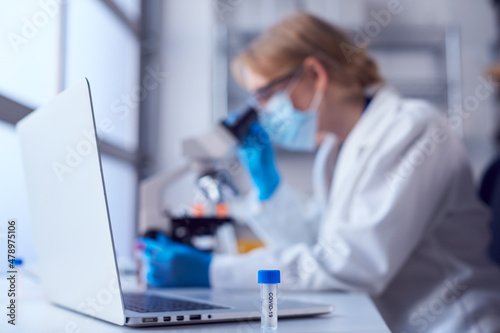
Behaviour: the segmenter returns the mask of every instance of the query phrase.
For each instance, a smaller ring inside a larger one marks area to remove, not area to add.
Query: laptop
[[[56,305],[116,324],[134,326],[179,325],[228,321],[252,320],[260,318],[259,292],[243,293],[236,291],[212,290],[208,288],[153,289],[142,292],[127,293],[122,291],[115,252],[98,143],[90,89],[87,79],[83,79],[75,85],[60,94],[47,104],[34,111],[17,123],[16,128],[20,141],[30,209],[35,238],[35,246],[40,266],[40,277],[42,288],[49,301]],[[333,311],[332,306],[285,299],[279,303],[278,317],[302,317],[329,313]]]

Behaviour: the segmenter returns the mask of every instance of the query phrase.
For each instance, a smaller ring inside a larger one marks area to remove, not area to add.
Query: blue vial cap
[[[280,283],[280,271],[278,270],[259,270],[258,273],[258,283],[269,284],[273,284]]]

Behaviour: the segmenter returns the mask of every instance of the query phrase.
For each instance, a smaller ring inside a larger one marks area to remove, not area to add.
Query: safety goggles
[[[284,75],[272,81],[263,87],[260,88],[253,92],[250,99],[253,105],[257,106],[261,106],[265,105],[272,96],[279,91],[284,90],[288,90],[288,86],[295,86],[294,81],[296,81],[295,78],[299,78],[303,68],[301,64],[299,67]]]

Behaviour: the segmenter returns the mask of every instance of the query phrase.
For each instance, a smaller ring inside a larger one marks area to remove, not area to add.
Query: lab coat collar
[[[343,145],[343,151],[350,151],[350,148],[358,147],[358,149],[362,149],[366,146],[377,141],[376,139],[384,133],[386,127],[392,119],[391,115],[397,111],[402,99],[399,93],[398,93],[392,86],[386,85],[379,89],[366,109],[346,139]]]
[[[330,194],[332,186],[332,181],[335,167],[341,144],[337,137],[333,133],[328,133],[319,148],[317,152],[313,166],[313,186],[316,200],[320,205],[321,209],[325,210],[328,203],[328,198]]]
[[[385,132],[387,128],[393,120],[396,113],[403,99],[396,90],[388,85],[384,85],[377,92],[357,123],[351,131],[343,144],[338,157],[332,181],[331,192],[329,198],[329,203],[335,197],[340,190],[347,190],[347,185],[351,184],[352,180],[360,178],[355,176],[363,170],[366,160]]]

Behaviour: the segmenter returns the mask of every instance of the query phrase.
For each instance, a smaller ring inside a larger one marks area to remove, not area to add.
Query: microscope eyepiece
[[[225,119],[220,123],[225,127],[237,138],[240,143],[242,143],[244,138],[249,131],[250,125],[258,121],[257,111],[251,106],[246,106],[243,110],[239,111],[234,111]]]

